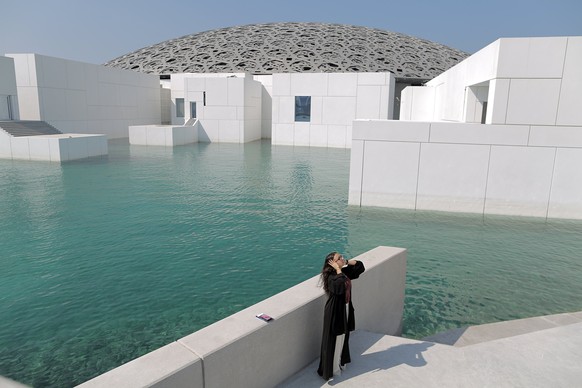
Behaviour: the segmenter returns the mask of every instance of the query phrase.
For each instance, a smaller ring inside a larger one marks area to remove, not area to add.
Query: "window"
[[[484,101],[482,104],[481,125],[486,123],[487,109],[487,101]]]
[[[185,116],[184,111],[184,98],[176,98],[176,117],[183,117]]]
[[[12,100],[10,95],[0,95],[0,120],[14,120],[12,108]]]
[[[192,118],[196,118],[196,102],[190,102],[190,117]]]
[[[311,108],[311,96],[295,96],[295,122],[310,122]]]

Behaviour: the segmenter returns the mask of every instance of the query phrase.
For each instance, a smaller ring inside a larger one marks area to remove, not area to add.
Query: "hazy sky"
[[[546,36],[582,36],[582,0],[428,0],[374,1],[370,0],[334,1],[315,0],[271,1],[246,0],[242,1],[220,0],[195,1],[179,0],[0,0],[0,55],[8,53],[35,53],[99,64],[146,46],[190,34],[225,27],[257,23],[280,22],[320,22],[356,25],[382,29],[406,34],[430,40],[472,53],[501,37]]]

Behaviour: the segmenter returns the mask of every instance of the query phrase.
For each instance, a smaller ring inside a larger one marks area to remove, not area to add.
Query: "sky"
[[[0,55],[11,53],[34,53],[97,64],[101,64],[117,57],[166,40],[213,29],[250,24],[278,22],[313,22],[336,23],[369,27],[401,33],[437,42],[472,54],[500,37],[561,36],[582,36],[582,0],[399,0],[367,0],[337,1],[319,0],[268,1],[248,0],[209,0],[205,1],[185,0],[0,0]]]

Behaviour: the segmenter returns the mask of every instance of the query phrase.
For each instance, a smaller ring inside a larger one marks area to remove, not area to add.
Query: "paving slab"
[[[515,336],[560,326],[582,322],[582,312],[574,312],[520,319],[515,320],[498,322],[454,329],[423,338],[423,340],[437,343],[458,346],[468,346],[497,339]]]
[[[355,331],[351,338],[352,362],[342,374],[327,382],[316,374],[318,359],[314,362],[279,386],[283,387],[324,387],[328,386],[349,387],[491,387],[525,387],[529,388],[544,387],[582,387],[582,322],[485,342],[465,347],[456,347],[424,341],[418,341],[362,331]]]

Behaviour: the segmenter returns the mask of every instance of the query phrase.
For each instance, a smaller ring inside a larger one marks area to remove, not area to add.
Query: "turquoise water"
[[[554,313],[582,310],[582,258],[582,222],[403,211],[347,207],[349,150],[274,146],[265,141],[246,144],[200,144],[171,148],[129,146],[125,140],[109,143],[109,158],[59,164],[0,161],[0,374],[37,387],[61,387],[75,385],[168,343],[319,273],[325,254],[335,249],[353,256],[383,244],[409,248],[404,335],[416,338],[459,326]]]

